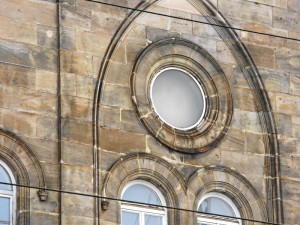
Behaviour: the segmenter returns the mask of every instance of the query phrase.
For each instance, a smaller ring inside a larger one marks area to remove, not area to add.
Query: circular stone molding
[[[217,145],[228,129],[232,118],[232,97],[229,84],[223,71],[214,59],[202,48],[189,41],[173,38],[154,43],[148,46],[139,56],[134,65],[131,78],[131,87],[132,97],[139,119],[155,138],[165,145],[176,150],[187,153],[193,153],[204,152]],[[174,101],[170,103],[174,110],[184,108],[199,111],[195,113],[185,111],[182,115],[173,115],[172,110],[162,104],[157,103],[157,101]],[[178,83],[181,78],[183,82],[189,82],[192,86],[188,92],[184,86],[179,88]],[[182,125],[179,120],[189,115],[195,116],[190,121],[189,119]],[[175,80],[173,85],[177,86],[173,91],[167,83]],[[191,99],[189,103],[183,102],[194,94],[199,98]],[[162,82],[157,82],[157,79],[164,76],[166,79]],[[179,76],[176,78],[171,78],[173,74]],[[178,106],[176,106],[176,99],[178,99]],[[175,93],[177,87],[179,93]],[[165,94],[169,92],[171,96]],[[179,121],[175,121],[177,116]],[[182,99],[180,95],[184,95]]]

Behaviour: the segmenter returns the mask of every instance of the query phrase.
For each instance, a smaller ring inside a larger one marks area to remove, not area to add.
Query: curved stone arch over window
[[[209,167],[205,167],[197,171],[189,178],[188,185],[189,189],[188,192],[188,196],[195,196],[195,200],[193,208],[194,210],[198,210],[199,206],[199,202],[209,193],[219,193],[222,195],[224,195],[230,199],[236,207],[239,213],[241,218],[252,219],[262,221],[269,221],[265,204],[262,199],[262,198],[248,180],[236,171],[226,167],[218,166],[211,166]],[[252,224],[252,222],[243,221],[243,225]],[[197,222],[197,216],[195,216],[195,225]]]
[[[237,219],[236,218],[240,218],[240,214],[237,208],[231,199],[229,198],[224,194],[223,194],[216,192],[210,192],[203,196],[200,200],[197,208],[199,212],[210,213],[208,214],[199,214],[197,217],[197,224],[201,225],[206,223],[210,223],[218,225],[220,224],[225,225],[240,225],[242,224],[241,220]],[[210,214],[221,215],[221,216],[208,215]],[[224,216],[226,217],[221,217]]]
[[[15,225],[16,223],[16,209],[15,211],[16,205],[16,187],[12,185],[9,185],[0,183],[0,221],[1,225],[2,223],[10,225]],[[15,183],[15,179],[10,169],[4,162],[0,160],[0,182],[13,184]]]
[[[17,184],[28,186],[40,187],[37,198],[43,201],[47,199],[47,193],[45,190],[46,186],[44,176],[44,174],[38,159],[29,147],[19,138],[15,135],[10,132],[0,129],[0,160],[4,162],[9,168]],[[34,197],[29,193],[33,191],[32,189],[21,187],[16,187],[16,224],[30,225],[30,198]]]
[[[157,207],[152,206],[148,207],[144,205],[132,203],[125,202],[121,202],[121,225],[131,225],[133,221],[140,221],[136,224],[143,225],[148,225],[152,224],[163,225],[167,225],[167,209],[159,206],[166,206],[166,203],[164,197],[160,191],[156,187],[150,183],[142,180],[134,180],[126,185],[123,190],[121,196],[123,200],[134,202],[138,202],[143,204],[147,204],[156,205]]]
[[[102,189],[102,196],[114,198],[122,198],[122,192],[127,185],[132,182],[138,180],[142,180],[155,186],[164,197],[167,206],[178,208],[188,208],[188,202],[186,196],[186,183],[181,174],[177,171],[175,167],[170,164],[166,161],[156,156],[145,153],[133,153],[125,156],[119,159],[111,168],[105,178]],[[121,221],[120,204],[115,201],[102,201],[102,208],[109,203],[107,210],[103,211],[102,216],[103,220],[116,223],[120,223]],[[169,225],[180,224],[184,222],[180,215],[180,212],[172,210],[168,210],[167,216]]]

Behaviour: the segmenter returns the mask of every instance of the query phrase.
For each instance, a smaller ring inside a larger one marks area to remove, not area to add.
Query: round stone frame
[[[216,146],[220,141],[227,131],[231,122],[233,111],[232,97],[229,83],[222,69],[209,53],[202,48],[189,41],[175,38],[171,38],[153,43],[143,50],[135,62],[131,77],[131,88],[132,98],[139,118],[142,123],[156,139],[165,145],[173,149],[186,153],[195,153],[204,152]],[[204,92],[206,105],[206,110],[202,120],[194,127],[188,130],[182,130],[174,128],[163,122],[156,113],[151,103],[150,94],[150,87],[151,81],[157,72],[168,67],[176,67],[184,70],[193,75],[200,85]]]

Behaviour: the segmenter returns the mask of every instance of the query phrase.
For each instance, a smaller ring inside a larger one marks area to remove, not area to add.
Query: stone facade
[[[120,224],[120,202],[109,200],[107,210],[102,210],[101,205],[108,203],[92,197],[44,190],[50,189],[116,198],[121,198],[121,191],[128,182],[137,179],[147,180],[159,188],[170,206],[197,211],[197,203],[204,194],[212,191],[225,193],[236,203],[245,218],[293,225],[300,224],[300,173],[300,146],[297,142],[300,137],[300,42],[242,31],[249,30],[300,39],[300,5],[298,0],[128,0],[121,1],[109,0],[104,2],[140,9],[135,11],[79,0],[2,0],[0,4],[0,117],[0,159],[10,167],[19,184],[38,187],[34,189],[19,187],[17,192],[16,209],[17,224],[73,224],[102,224],[109,225]],[[208,94],[210,109],[203,126],[185,134],[170,129],[157,118],[148,104],[147,95],[148,80],[157,68],[173,64],[198,71]],[[196,224],[196,215],[188,212],[168,210],[169,224]],[[167,17],[140,12],[146,10],[171,16]],[[234,31],[217,25],[228,26],[243,29]],[[46,202],[42,197],[47,192]],[[215,26],[195,22],[211,23]],[[183,20],[174,17],[182,17],[189,20]]]

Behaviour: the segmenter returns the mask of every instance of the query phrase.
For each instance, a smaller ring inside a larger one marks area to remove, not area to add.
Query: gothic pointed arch
[[[270,157],[265,157],[265,177],[271,177],[266,182],[266,201],[268,212],[268,220],[277,223],[283,223],[283,215],[281,193],[280,173],[279,164],[279,150],[276,136],[277,132],[273,116],[271,110],[271,106],[260,75],[247,49],[234,30],[222,27],[231,27],[223,15],[207,0],[187,0],[200,13],[213,25],[215,30],[226,44],[232,55],[241,69],[242,73],[250,88],[255,102],[256,111],[258,114],[262,129],[262,133],[267,134],[264,137],[265,154]],[[103,87],[107,74],[109,65],[122,39],[128,30],[137,18],[143,14],[142,11],[147,9],[158,2],[160,0],[151,0],[142,2],[136,6],[137,11],[132,11],[125,19],[117,30],[110,43],[102,62],[95,91],[95,95],[93,109],[93,125],[94,159],[94,168],[97,172],[98,168],[99,130],[98,122],[99,120],[99,106],[101,103],[101,96],[103,93]],[[96,182],[94,188],[96,193],[99,193],[99,179],[96,171],[95,178]]]

